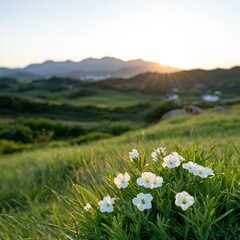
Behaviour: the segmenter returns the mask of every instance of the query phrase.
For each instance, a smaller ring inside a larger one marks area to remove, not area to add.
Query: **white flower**
[[[184,192],[177,193],[175,197],[175,204],[183,209],[184,211],[188,209],[188,207],[192,206],[194,203],[194,197],[193,197],[189,194],[187,192],[183,191]]]
[[[155,163],[156,162],[160,156],[165,154],[166,150],[166,148],[161,147],[157,148],[154,152],[151,153],[152,159]]]
[[[163,158],[164,163],[163,161],[162,165],[163,167],[174,168],[179,166],[181,162],[180,163],[179,157],[172,154],[169,155]]]
[[[206,175],[204,176],[209,177],[207,176],[213,175],[211,176],[216,175],[212,172],[214,171],[210,168],[205,167],[205,173]]]
[[[111,198],[110,196],[107,196],[102,199],[104,200],[99,201],[98,204],[100,207],[100,211],[103,212],[113,212],[114,208],[113,205],[115,198]]]
[[[153,198],[151,194],[149,194],[139,193],[132,201],[133,204],[137,206],[137,208],[141,211],[145,211],[143,210],[148,209],[152,208],[152,204],[151,202]]]
[[[202,178],[206,178],[211,175],[214,175],[213,171],[211,170],[213,169],[202,167],[204,166],[196,165],[198,166],[194,167],[192,173],[196,176],[198,176]]]
[[[137,179],[137,184],[141,186],[144,186],[146,188],[151,188],[152,186],[152,184],[154,180],[156,177],[156,175],[150,172],[143,172],[140,178]]]
[[[176,152],[172,152],[171,155],[176,156],[174,157],[178,158],[179,161],[183,161],[186,159],[181,156]]]
[[[137,184],[140,186],[144,186],[146,188],[154,188],[161,187],[163,182],[163,178],[159,176],[157,176],[151,172],[143,172],[140,178],[137,179]]]
[[[85,212],[86,211],[90,211],[88,210],[92,209],[92,207],[88,202],[84,207]]]
[[[130,179],[130,176],[129,175],[126,171],[124,175],[122,173],[116,176],[118,177],[114,178],[114,182],[119,189],[124,188],[128,188],[126,187],[130,184],[128,183]]]
[[[137,179],[137,184],[140,186],[144,186],[146,188],[151,188],[154,180],[156,177],[156,175],[150,172],[143,172],[140,178]]]
[[[161,187],[163,182],[163,178],[159,176],[156,176],[152,184],[152,187],[150,188],[154,188]]]
[[[138,158],[139,156],[139,154],[137,150],[136,149],[132,149],[132,152],[129,152],[129,157],[131,161],[132,161]]]
[[[194,169],[198,166],[200,166],[198,164],[194,163],[191,161],[187,163],[184,163],[182,166],[182,167],[187,170],[191,173],[193,173]]]
[[[191,173],[196,176],[198,176],[202,178],[207,178],[209,176],[214,175],[214,174],[211,168],[204,167],[195,163],[194,163],[190,161],[190,162],[187,163],[182,165],[184,169],[186,169]]]

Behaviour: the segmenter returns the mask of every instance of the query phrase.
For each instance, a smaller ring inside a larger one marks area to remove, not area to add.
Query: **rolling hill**
[[[237,66],[230,69],[220,69],[206,70],[198,69],[178,72],[166,74],[161,74],[157,72],[148,72],[140,74],[128,79],[109,79],[99,82],[90,83],[89,85],[97,86],[105,89],[110,88],[122,91],[133,91],[142,93],[147,94],[165,94],[170,92],[174,89],[180,92],[199,91],[218,90],[232,92],[240,92],[240,67]]]

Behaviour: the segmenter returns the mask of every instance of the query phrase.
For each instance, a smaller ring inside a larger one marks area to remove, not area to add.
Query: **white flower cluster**
[[[172,152],[172,153],[166,156],[166,148],[159,147],[151,154],[153,162],[163,159],[162,167],[174,168],[180,166],[181,162],[186,160],[176,152]],[[163,182],[163,178],[151,172],[143,172],[139,178],[137,178],[137,184],[146,188],[154,189],[162,186]],[[190,161],[190,162],[183,164],[182,167],[187,170],[191,173],[202,178],[206,178],[211,175],[214,175],[212,169],[204,167]],[[145,194],[141,192],[134,198],[133,197],[132,203],[141,211],[152,208],[152,204],[153,196],[149,193]],[[175,199],[175,204],[180,207],[185,211],[194,204],[194,197],[185,191],[176,194]],[[108,195],[98,202],[101,212],[114,212],[114,207],[113,205],[116,198],[112,198]],[[130,179],[130,175],[126,172],[124,174],[120,173],[114,179],[115,184],[119,189],[128,187]],[[129,156],[131,163],[139,158],[139,154],[136,149],[132,149],[132,152],[129,152]],[[92,207],[88,202],[84,208],[85,211],[89,211]]]
[[[146,188],[154,188],[161,187],[163,182],[163,178],[159,176],[157,176],[151,172],[143,172],[140,178],[137,179],[137,183],[139,186],[143,186]],[[136,205],[139,210],[142,211],[146,209],[150,209],[152,207],[151,202],[153,198],[151,194],[149,194],[139,193],[132,201],[133,204]],[[125,188],[129,185],[130,177],[129,175],[126,171],[124,175],[122,173],[118,174],[116,178],[114,178],[114,182],[116,186],[120,189]],[[112,212],[114,209],[113,205],[115,198],[111,198],[108,196],[103,199],[103,200],[99,202],[101,212]]]
[[[182,167],[187,170],[189,170],[187,171],[193,174],[193,175],[198,176],[202,178],[207,178],[209,176],[213,176],[214,174],[212,170],[212,169],[205,167],[202,166],[192,162],[191,160],[190,162],[183,164]]]
[[[157,148],[154,152],[151,153],[152,160],[155,162],[158,161],[160,157],[165,155],[166,151],[166,148],[161,147]]]

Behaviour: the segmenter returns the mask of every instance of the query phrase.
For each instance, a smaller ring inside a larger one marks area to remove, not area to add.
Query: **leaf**
[[[217,218],[212,221],[211,224],[212,225],[216,223],[225,217],[235,209],[232,209],[228,211]]]
[[[240,152],[233,142],[231,142],[231,143],[238,154],[240,157]]]
[[[188,217],[181,213],[179,213],[183,218],[189,222],[194,226],[196,226],[196,223],[195,223]]]
[[[88,190],[77,184],[74,184],[74,185],[79,192],[82,193],[86,194],[91,200],[92,202],[97,204],[98,203],[98,199]]]

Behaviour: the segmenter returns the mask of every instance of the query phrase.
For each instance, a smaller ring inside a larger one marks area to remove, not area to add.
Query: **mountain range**
[[[197,93],[206,93],[210,90],[218,90],[229,93],[231,96],[231,93],[240,93],[240,66],[236,66],[229,69],[224,69],[220,68],[209,70],[197,69],[181,71],[173,73],[168,74],[164,74],[155,72],[147,72],[140,74],[128,79],[108,79],[101,81],[90,82],[90,84],[103,89],[113,89],[126,92],[137,92],[147,94],[167,94],[172,92],[170,91],[175,91],[186,94],[191,92],[196,94]]]
[[[14,78],[18,80],[33,80],[46,78],[46,79],[54,76],[63,77],[72,77],[78,79],[85,80],[90,79],[95,80],[99,80],[114,77],[127,78],[132,77],[138,74],[146,72],[171,73],[179,71],[179,69],[174,67],[158,64],[160,63],[145,61],[140,59],[128,61],[124,61],[120,59],[109,57],[105,57],[100,59],[91,58],[85,59],[79,62],[74,62],[69,60],[62,62],[48,61],[38,64],[32,64],[24,68],[17,68],[13,69],[7,68],[0,68],[0,77],[9,77]]]

